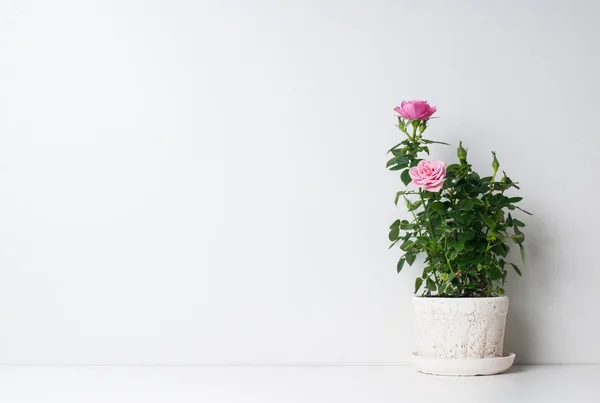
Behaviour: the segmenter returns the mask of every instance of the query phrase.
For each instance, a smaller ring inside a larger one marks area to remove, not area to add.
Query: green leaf
[[[451,286],[451,284],[447,282],[440,285],[440,287],[438,289],[438,296],[448,295],[446,293],[449,286]]]
[[[523,197],[512,197],[507,200],[511,203],[516,203],[521,201],[522,199],[523,201]]]
[[[420,161],[422,161],[422,159],[416,158],[418,159],[413,159],[410,164],[411,167],[413,167],[417,166]]]
[[[505,244],[500,244],[491,249],[493,250],[492,251],[498,255],[505,257],[507,256],[509,251],[509,247]]]
[[[416,202],[410,204],[409,208],[408,206],[408,212],[413,211],[417,209],[421,206],[422,202],[421,200],[417,200]]]
[[[443,142],[438,141],[434,141],[427,139],[421,139],[422,142],[426,144],[435,144],[450,145],[450,144]]]
[[[488,227],[492,229],[496,227],[496,222],[490,217],[486,217],[484,220],[484,222]]]
[[[466,230],[461,233],[460,233],[458,237],[460,241],[467,241],[472,240],[475,236],[475,232],[471,230]]]
[[[415,224],[412,224],[410,223],[406,220],[402,220],[401,225],[400,223],[400,228],[403,230],[412,230],[415,226]]]
[[[466,267],[467,265],[471,265],[473,264],[472,259],[473,261],[474,256],[469,254],[461,254],[463,255],[459,255],[458,259],[456,261],[457,265]]]
[[[446,167],[446,172],[449,173],[451,173],[460,170],[461,166],[462,165],[456,164],[451,164]]]
[[[461,202],[459,206],[460,209],[464,211],[468,211],[472,210],[474,206],[473,202],[467,199],[462,201]]]
[[[501,296],[502,295],[505,293],[505,290],[502,288],[498,288],[498,292]]]
[[[395,241],[398,239],[399,233],[399,228],[397,227],[392,229],[391,230],[389,233],[389,240],[391,241]]]
[[[514,229],[515,235],[519,238],[515,239],[515,242],[520,243],[522,243],[525,239],[525,238],[524,234],[520,231],[519,227],[516,227],[515,225]]]
[[[514,222],[512,217],[510,213],[509,213],[506,221],[506,225],[509,227],[512,227],[513,226],[513,222]]]
[[[404,185],[408,185],[412,180],[409,174],[409,170],[407,169],[401,173],[401,179],[404,184]]]
[[[524,264],[526,260],[525,249],[523,245],[519,243],[520,251],[522,259],[522,261]]]
[[[474,248],[475,249],[478,251],[476,252],[485,253],[487,246],[485,243],[481,242],[480,242],[476,244]]]
[[[506,189],[513,187],[517,189],[520,189],[520,187],[508,177],[507,177],[505,172],[502,173],[504,173],[504,177],[502,178],[501,182],[506,185]]]
[[[512,186],[502,183],[495,182],[493,185],[493,190],[500,191],[504,191],[510,188]]]
[[[511,263],[510,264],[519,276],[522,276],[522,274],[519,268],[515,264]]]
[[[397,272],[400,273],[405,262],[405,258],[400,258],[397,264]]]
[[[473,216],[469,213],[464,213],[466,214],[462,214],[461,217],[459,221],[463,227],[470,225],[473,219]]]
[[[387,151],[387,153],[389,153],[396,149],[399,146],[403,144],[403,142],[401,142],[397,144]]]
[[[502,236],[499,232],[494,230],[490,230],[487,235],[487,240],[489,240],[494,241]]]
[[[443,221],[441,216],[438,216],[434,215],[429,217],[429,220],[431,224],[434,228],[435,229],[439,228],[443,231],[445,231],[445,228],[440,228],[442,227],[442,223]]]
[[[494,281],[499,279],[502,277],[502,273],[500,269],[498,267],[494,266],[492,266],[488,271],[488,275],[490,279],[490,280]]]
[[[521,221],[517,219],[513,219],[513,224],[514,226],[519,227],[525,227],[525,224]],[[507,222],[507,225],[512,226],[512,225],[508,224],[508,220]]]
[[[453,211],[452,211],[447,214],[457,222],[462,222],[462,217],[460,213]]]
[[[427,278],[426,283],[426,287],[431,291],[435,291],[437,289],[436,284],[430,279],[432,278]]]
[[[423,282],[422,278],[418,277],[417,276],[415,283],[415,295],[418,292],[421,287]]]
[[[404,169],[408,167],[408,165],[407,163],[403,163],[401,164],[395,165],[388,169],[391,171],[400,171],[398,170]]]
[[[477,172],[471,172],[468,177],[468,179],[472,182],[479,182],[481,178]]]
[[[415,243],[411,240],[408,240],[404,242],[400,247],[401,250],[406,251],[410,249],[413,245]]]
[[[508,197],[507,197],[502,194],[499,193],[492,196],[488,199],[489,204],[492,206],[498,206],[502,207],[506,206],[511,203],[508,202]]]
[[[399,191],[401,192],[397,192],[396,195],[394,202],[395,205],[397,206],[400,196],[404,195],[405,192],[403,191]]]
[[[398,219],[396,220],[395,220],[389,228],[391,229],[400,227],[401,221],[402,220]]]
[[[407,263],[408,263],[411,267],[414,262],[416,258],[416,255],[412,254],[407,254],[404,256]]]
[[[396,157],[398,157],[398,163],[405,162],[407,163],[410,162],[409,157],[408,157],[400,150],[391,150],[392,154]]]
[[[516,208],[525,213],[532,216],[533,214],[519,207],[516,207]]]
[[[444,214],[447,210],[446,206],[442,203],[438,201],[435,201],[437,202],[433,202],[430,206],[430,209],[437,213],[442,214]]]
[[[454,245],[456,252],[460,252],[465,249],[465,244],[462,242],[456,242]]]
[[[391,152],[396,156],[387,162],[386,167],[388,167],[392,165],[397,165],[392,168],[389,169],[394,170],[399,170],[407,167],[410,163],[410,158],[404,155],[399,151],[394,150],[396,151]]]

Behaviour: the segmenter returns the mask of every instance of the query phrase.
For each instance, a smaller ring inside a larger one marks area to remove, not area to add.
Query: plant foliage
[[[507,258],[511,247],[519,247],[523,263],[525,258],[523,222],[514,217],[515,210],[530,214],[519,207],[522,197],[509,197],[505,192],[519,187],[505,172],[499,173],[499,164],[496,154],[492,152],[492,172],[490,176],[481,177],[467,161],[467,152],[461,141],[457,150],[458,163],[446,166],[446,176],[441,191],[435,192],[410,187],[395,194],[395,204],[403,202],[412,216],[411,220],[397,220],[389,227],[389,241],[404,252],[397,265],[398,272],[413,264],[419,255],[425,255],[423,273],[415,280],[415,294],[421,290],[423,296],[460,297],[485,297],[501,295],[508,271],[513,270],[521,276],[521,269]],[[388,151],[391,156],[386,166],[391,171],[399,172],[402,182],[407,186],[411,183],[410,168],[414,167],[427,155],[432,144],[446,144],[424,138],[423,134],[427,128],[428,120],[408,120],[398,116],[398,127],[407,137]]]

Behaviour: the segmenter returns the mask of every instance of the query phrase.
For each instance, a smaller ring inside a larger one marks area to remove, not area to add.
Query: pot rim
[[[440,297],[434,296],[430,297],[413,295],[412,298],[422,300],[451,300],[455,301],[460,300],[489,300],[508,299],[508,296],[505,295],[492,297]]]

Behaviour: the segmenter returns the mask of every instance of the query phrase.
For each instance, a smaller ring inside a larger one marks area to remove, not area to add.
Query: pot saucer
[[[427,374],[451,376],[465,376],[492,375],[502,373],[509,369],[513,365],[515,357],[515,353],[505,353],[502,357],[498,357],[467,359],[451,359],[420,356],[414,351],[411,357],[413,366],[420,372]]]

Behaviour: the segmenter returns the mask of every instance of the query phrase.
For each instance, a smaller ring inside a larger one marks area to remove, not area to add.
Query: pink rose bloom
[[[398,113],[402,118],[409,120],[428,120],[436,111],[436,107],[430,106],[426,101],[416,100],[411,101],[403,101],[399,107],[394,108],[394,111]]]
[[[418,165],[409,169],[409,174],[412,180],[411,184],[415,186],[431,192],[438,192],[442,189],[444,180],[446,175],[446,169],[445,165],[442,161],[432,160],[423,160],[418,163]]]

